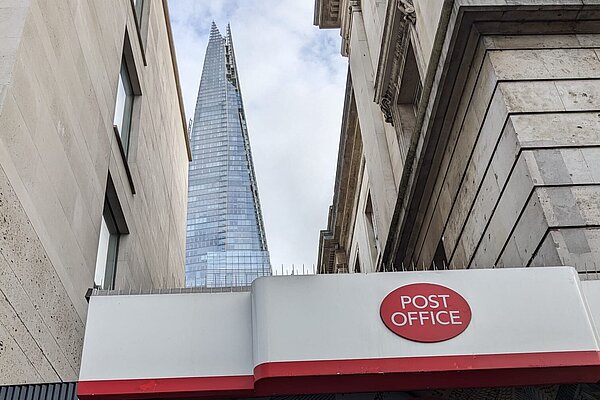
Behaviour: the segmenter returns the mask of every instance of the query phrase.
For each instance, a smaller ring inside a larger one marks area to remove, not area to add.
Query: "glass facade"
[[[193,159],[190,164],[189,173],[186,257],[186,287],[214,287],[247,286],[258,277],[272,274],[259,200],[249,141],[234,54],[231,33],[228,25],[226,36],[222,36],[213,21],[205,58],[191,133],[191,142]]]

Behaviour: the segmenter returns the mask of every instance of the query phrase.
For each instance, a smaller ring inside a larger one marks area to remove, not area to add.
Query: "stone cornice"
[[[410,24],[414,24],[416,20],[416,14],[411,0],[394,0],[389,2],[386,14],[386,21],[383,34],[382,46],[375,80],[375,97],[374,101],[380,105],[383,114],[387,123],[393,124],[392,111],[392,107],[398,92],[398,84],[401,80],[401,76],[405,60],[407,47],[410,39],[409,34]]]
[[[168,4],[167,0],[163,0],[162,3],[168,39],[172,65],[173,66],[175,82],[177,92],[178,102],[182,122],[182,126],[188,159],[188,161],[192,161],[192,155],[190,143],[190,132],[188,132],[183,98],[180,81],[179,72],[176,56],[169,14]]]
[[[315,0],[314,17],[313,24],[317,26],[322,29],[340,28],[340,7],[343,0]]]

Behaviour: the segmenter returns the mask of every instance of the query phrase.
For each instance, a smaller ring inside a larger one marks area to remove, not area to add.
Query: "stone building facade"
[[[380,271],[415,269],[571,265],[588,278],[600,269],[600,148],[600,3],[592,0],[563,1],[447,0],[316,0],[315,24],[322,28],[340,29],[343,55],[349,58],[348,83],[342,124],[334,198],[327,229],[321,232],[318,266],[321,273]]]
[[[0,0],[0,384],[77,381],[87,308],[86,289],[95,287],[129,290],[183,287],[184,277],[187,169],[190,151],[166,0],[110,0],[94,1]]]

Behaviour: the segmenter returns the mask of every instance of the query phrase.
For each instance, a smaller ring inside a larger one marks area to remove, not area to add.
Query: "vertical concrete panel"
[[[431,235],[435,236],[441,234],[444,224],[443,220],[437,230],[431,230],[434,212],[438,213],[438,219],[442,212],[447,213],[452,201],[450,194],[444,187],[444,176],[447,172],[448,166],[452,159],[452,155],[459,136],[467,117],[472,121],[475,117],[474,107],[470,107],[472,97],[481,98],[473,104],[487,103],[491,97],[495,86],[494,79],[481,79],[493,71],[489,64],[489,60],[485,57],[486,53],[485,48],[481,42],[477,48],[466,82],[463,98],[460,103],[456,118],[453,123],[441,164],[438,178],[435,183],[424,218],[424,228],[420,230],[415,249],[417,255],[422,251],[423,245],[433,239],[425,237]],[[432,247],[433,243],[429,243],[427,247]],[[483,86],[487,88],[482,91]],[[473,125],[472,122],[466,125]],[[486,94],[482,98],[481,94]]]
[[[379,239],[381,243],[386,243],[389,225],[395,203],[397,190],[393,173],[382,114],[377,104],[373,102],[374,92],[373,72],[367,40],[365,34],[361,13],[354,13],[352,29],[351,44],[353,51],[350,57],[350,68],[354,89],[360,126],[365,154],[366,164],[370,179],[370,186],[375,218],[376,218],[379,231]]]
[[[438,26],[443,4],[443,0],[428,0],[426,1],[415,1],[414,3],[417,17],[416,20],[417,21],[416,26],[418,41],[420,49],[419,54],[422,55],[418,58],[423,62],[427,62],[430,58],[436,33],[436,27]],[[424,70],[426,70],[427,65],[422,65]]]
[[[514,242],[514,246],[505,246],[496,263],[497,265],[506,267],[523,266],[527,266],[547,231],[548,225],[545,219],[544,211],[538,190],[534,190],[523,211],[514,225],[510,239]]]
[[[476,266],[494,265],[520,216],[522,210],[525,208],[533,188],[533,184],[529,175],[525,161],[521,156],[518,160],[509,178],[502,195],[499,199],[488,224],[484,231],[474,254],[469,265]]]
[[[555,82],[556,88],[560,94],[560,98],[566,109],[570,111],[585,110],[596,110],[600,109],[600,80],[581,80],[577,81],[559,81]]]
[[[565,107],[561,101],[561,97],[553,81],[512,81],[508,82],[503,82],[499,84],[499,88],[503,94],[510,113],[531,111],[542,112],[551,112],[564,111]]]
[[[485,174],[507,118],[506,106],[503,101],[502,97],[498,97],[498,100],[494,99],[490,105],[485,121],[474,144],[468,147],[472,149],[472,152],[467,160],[466,169],[462,178],[456,185],[460,188],[457,195],[450,212],[444,236],[451,250],[456,243],[464,225],[465,220],[471,215],[471,206],[476,195],[482,195],[479,190],[484,174]]]
[[[31,383],[40,382],[41,378],[31,363],[20,348],[18,344],[8,333],[1,321],[0,323],[0,381],[5,382],[13,382],[17,381],[25,383]]]
[[[379,54],[381,47],[383,32],[383,27],[385,23],[385,13],[387,6],[387,1],[381,0],[363,0],[361,3],[361,7],[368,46],[370,55],[371,67],[373,71],[377,70],[379,59]]]
[[[560,265],[569,265],[574,267],[580,272],[584,273],[588,279],[598,279],[600,270],[597,259],[598,260],[600,256],[600,230],[596,227],[586,227],[584,228],[569,228],[555,229],[551,230],[549,234],[558,254]]]
[[[553,266],[564,265],[558,253],[557,249],[560,245],[556,238],[550,233],[546,235],[546,236],[531,262],[529,266],[536,267]]]

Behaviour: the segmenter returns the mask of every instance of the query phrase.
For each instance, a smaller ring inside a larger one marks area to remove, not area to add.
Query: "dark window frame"
[[[150,0],[130,0],[131,9],[134,16],[134,22],[137,39],[139,44],[144,66],[147,66],[146,51],[147,42],[149,26]]]
[[[380,250],[376,219],[370,191],[367,196],[364,212],[367,229],[367,237],[368,241],[369,249],[373,265],[373,270],[377,270],[378,259],[379,259],[381,248]]]
[[[127,157],[130,143],[131,129],[131,125],[133,117],[133,105],[135,101],[135,95],[132,88],[129,70],[124,59],[122,58],[117,89],[117,100],[115,103],[115,117],[116,119],[117,109],[119,105],[119,94],[122,86],[124,94],[123,105],[123,109],[121,115],[121,121],[113,121],[113,125],[118,135],[120,144],[126,157]]]
[[[117,97],[121,80],[129,82],[130,93],[124,105],[123,115],[128,119],[127,124],[122,124],[125,127],[124,132],[120,132],[118,125],[113,125],[113,131],[115,135],[132,194],[136,194],[135,186],[133,180],[130,168],[130,164],[135,158],[137,144],[137,140],[140,129],[141,113],[141,99],[142,93],[140,80],[134,57],[129,34],[126,28],[124,38],[121,65],[119,72],[119,79],[117,83]],[[115,99],[115,116],[117,111],[117,102]],[[127,79],[121,78],[124,73]]]
[[[422,81],[412,41],[410,39],[405,51],[402,74],[399,79],[393,114],[394,124],[399,142],[404,142],[409,139],[416,125],[417,112],[422,92]],[[403,140],[400,136],[404,136]]]
[[[94,277],[94,288],[110,290],[115,288],[116,276],[118,264],[118,257],[121,240],[123,235],[130,233],[120,204],[112,178],[109,173],[107,180],[107,184],[102,215],[102,221],[106,224],[109,235],[106,253],[106,261],[104,266],[102,284],[96,281],[96,276],[98,273],[98,258],[96,262]],[[99,237],[98,244],[98,252],[101,250],[100,245],[101,237]]]

